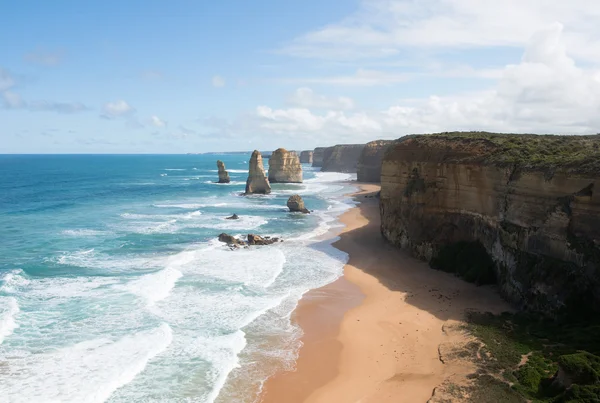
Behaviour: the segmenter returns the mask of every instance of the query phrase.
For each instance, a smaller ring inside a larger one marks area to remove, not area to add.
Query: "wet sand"
[[[309,292],[302,298],[292,318],[303,330],[302,345],[294,371],[279,372],[266,381],[261,398],[263,403],[280,403],[313,402],[317,403],[376,402],[427,402],[437,386],[450,379],[458,382],[474,369],[464,361],[442,360],[442,351],[448,346],[468,342],[462,333],[447,331],[463,320],[466,311],[470,309],[499,313],[511,308],[489,287],[476,287],[449,274],[432,270],[427,265],[384,241],[380,233],[380,225],[378,199],[373,197],[380,187],[373,185],[361,185],[361,191],[354,195],[361,204],[342,215],[341,220],[346,226],[334,246],[350,254],[342,278],[324,287]]]

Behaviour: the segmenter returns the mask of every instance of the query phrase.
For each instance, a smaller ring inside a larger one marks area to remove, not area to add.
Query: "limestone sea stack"
[[[270,183],[302,183],[303,178],[302,175],[302,167],[298,155],[294,152],[288,151],[282,147],[273,152],[269,160],[269,167],[268,178]]]
[[[247,180],[245,193],[246,195],[253,194],[269,194],[271,191],[270,183],[265,174],[262,157],[259,151],[255,150],[254,151],[249,162],[249,175]]]
[[[382,235],[391,242],[430,262],[432,267],[455,272],[470,281],[482,283],[497,283],[503,295],[518,306],[552,316],[568,315],[572,318],[600,314],[600,136],[507,135],[479,133],[446,133],[416,136],[390,146],[383,157],[380,204]]]
[[[313,151],[307,151],[309,150],[305,151],[302,151],[300,155],[300,162],[306,164],[312,164],[313,162]]]
[[[323,159],[324,152],[326,148],[324,147],[316,147],[313,152],[313,156],[312,167],[322,167]]]
[[[309,214],[310,212],[305,206],[304,202],[301,196],[297,195],[294,195],[289,198],[287,202],[287,206],[291,212],[301,212],[305,214]]]
[[[353,144],[351,145],[338,145],[326,148],[323,153],[323,159],[321,171],[326,172],[333,172],[356,173],[357,171],[358,161],[365,146],[364,144]]]
[[[359,159],[357,169],[357,179],[359,182],[376,183],[380,183],[381,177],[381,167],[384,154],[388,147],[395,142],[391,140],[376,140],[366,144]]]
[[[217,161],[218,173],[218,183],[230,183],[230,178],[228,172],[226,171],[224,163],[220,160]]]

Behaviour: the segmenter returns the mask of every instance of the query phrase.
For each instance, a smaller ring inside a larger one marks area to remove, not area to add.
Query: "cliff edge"
[[[435,135],[416,136],[390,146],[385,153],[382,164],[380,209],[382,235],[391,242],[430,262],[432,267],[459,273],[469,280],[481,283],[497,282],[504,297],[522,307],[551,315],[573,312],[579,315],[600,311],[600,190],[596,186],[600,176],[600,136],[567,136],[507,135],[487,133],[442,133]]]
[[[359,158],[357,169],[357,181],[362,182],[379,183],[381,179],[381,167],[384,154],[388,147],[396,142],[392,140],[376,140],[366,144]]]
[[[356,173],[357,171],[358,161],[365,145],[363,144],[353,144],[351,145],[338,145],[326,148],[323,152],[323,159],[321,171],[326,172],[333,172]]]

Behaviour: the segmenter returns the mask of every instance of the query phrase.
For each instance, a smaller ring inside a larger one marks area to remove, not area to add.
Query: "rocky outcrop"
[[[312,164],[313,162],[313,151],[302,151],[300,155],[300,162],[303,163],[308,164]]]
[[[230,220],[238,220],[239,218],[240,217],[236,214],[232,214],[234,215],[225,218],[225,219]]]
[[[283,242],[283,240],[276,237],[272,238],[269,236],[262,237],[258,235],[252,234],[247,234],[247,241],[244,241],[228,234],[223,233],[218,236],[218,240],[226,244],[233,249],[239,248],[241,246],[257,246],[270,245],[279,242]]]
[[[281,241],[282,242],[279,238],[263,237],[256,235],[252,234],[248,234],[247,238],[248,240],[248,245],[257,246],[259,246],[270,245]]]
[[[322,167],[323,161],[324,152],[326,148],[324,147],[316,147],[313,152],[313,156],[312,167]]]
[[[274,151],[269,159],[269,167],[268,178],[270,183],[302,183],[302,168],[299,157],[295,152],[289,151],[283,148],[280,148]]]
[[[217,161],[218,172],[218,176],[219,178],[218,183],[230,183],[230,180],[229,173],[226,171],[224,163],[220,160]]]
[[[365,146],[364,144],[356,144],[352,145],[337,145],[333,147],[325,148],[323,156],[323,162],[321,171],[326,172],[338,172],[353,173],[357,172],[358,161]]]
[[[294,195],[289,198],[287,202],[287,206],[291,212],[301,212],[305,214],[309,214],[310,212],[305,206],[304,202],[301,196],[297,195]]]
[[[445,270],[462,272],[477,279],[490,262],[493,274],[504,296],[521,307],[554,315],[572,311],[575,315],[600,311],[600,136],[565,136],[497,135],[485,133],[445,133],[437,135],[417,136],[392,145],[386,152],[383,160],[381,182],[381,230],[386,239]]]
[[[264,167],[262,157],[259,151],[255,150],[252,154],[249,164],[249,175],[246,184],[245,194],[269,194],[271,191],[271,187],[269,181],[266,176]]]
[[[242,246],[246,244],[247,243],[230,235],[225,233],[223,233],[218,236],[218,240],[221,242],[225,243],[230,246]]]
[[[392,145],[395,142],[391,140],[376,140],[366,144],[360,156],[357,168],[357,181],[362,182],[379,183],[381,179],[381,167],[384,154],[388,147]]]

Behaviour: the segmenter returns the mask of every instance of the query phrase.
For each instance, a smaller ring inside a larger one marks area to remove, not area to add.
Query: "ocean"
[[[340,225],[336,218],[354,204],[346,195],[354,189],[352,174],[322,173],[304,164],[304,184],[274,184],[272,195],[243,197],[250,153],[207,155],[1,155],[0,164],[0,402],[254,402],[265,379],[277,369],[293,367],[302,331],[290,321],[291,313],[304,292],[331,282],[340,276],[348,255],[331,246],[332,239],[322,236]],[[253,234],[282,237],[285,241],[274,245],[232,251],[215,239],[222,231],[234,235]],[[313,215],[289,213],[285,203],[291,194],[300,194]],[[232,180],[231,184],[217,184],[216,159],[224,160]],[[240,220],[224,220],[235,212]]]

